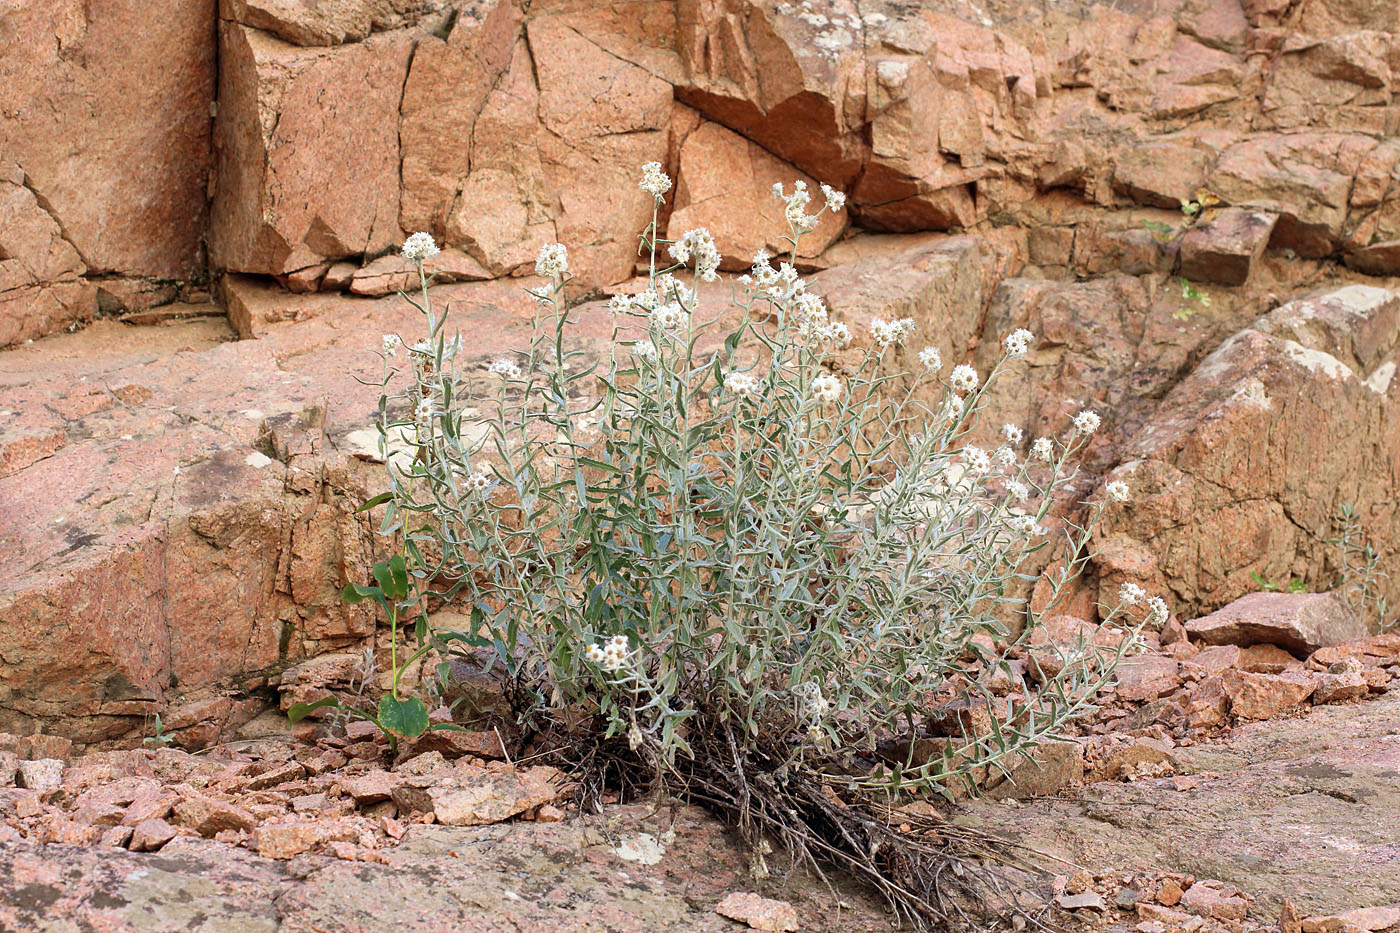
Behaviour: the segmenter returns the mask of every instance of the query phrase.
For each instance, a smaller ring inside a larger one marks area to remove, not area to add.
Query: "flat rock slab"
[[[733,933],[735,924],[714,912],[729,893],[753,890],[744,853],[721,824],[693,807],[654,811],[650,805],[631,805],[560,823],[474,827],[414,826],[399,847],[384,852],[386,864],[304,856],[288,863],[261,858],[244,849],[205,840],[178,837],[157,853],[133,853],[111,848],[16,844],[0,846],[0,929],[42,933],[98,928],[109,933],[263,933],[376,933],[383,930],[563,933]],[[787,885],[764,885],[764,894],[791,903],[806,932],[885,933],[895,929],[878,903],[837,881],[836,893],[794,875]],[[653,866],[623,859],[617,850],[645,832],[665,851]]]
[[[1339,598],[1329,593],[1273,593],[1261,592],[1247,595],[1208,615],[1188,622],[1186,628],[1191,636],[1210,645],[1233,645],[1244,647],[1262,644],[1274,644],[1304,656],[1320,648],[1360,640],[1367,635],[1364,621]]]
[[[1249,914],[1255,921],[1274,922],[1286,896],[1305,914],[1330,914],[1360,907],[1400,903],[1400,692],[1393,692],[1359,705],[1316,708],[1304,718],[1256,723],[1237,728],[1225,743],[1174,749],[1178,772],[1199,776],[1190,790],[1177,791],[1170,778],[1089,785],[1078,800],[1036,799],[1014,810],[986,801],[969,802],[962,810],[959,822],[1005,833],[1035,848],[1090,868],[1125,873],[1140,869],[1180,871],[1233,884],[1257,898]]]

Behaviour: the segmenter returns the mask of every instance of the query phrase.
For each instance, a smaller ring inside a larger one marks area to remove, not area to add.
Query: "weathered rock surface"
[[[728,840],[721,827],[698,811],[685,807],[650,817],[648,805],[612,809],[608,816],[560,823],[469,828],[413,826],[402,844],[386,852],[382,863],[309,856],[289,864],[214,842],[183,837],[165,843],[159,854],[17,842],[0,848],[0,927],[49,933],[81,927],[132,933],[163,931],[347,931],[385,928],[503,930],[723,933],[735,927],[713,910],[731,892],[751,889],[743,853]],[[819,885],[794,874],[791,882],[764,890],[793,904],[808,930],[871,933],[893,929],[880,907],[856,892],[839,890],[843,904]],[[662,860],[653,866],[622,859],[613,847],[644,833],[661,842]],[[85,880],[81,886],[67,881],[74,873]]]
[[[1027,844],[1095,871],[1111,866],[1116,877],[1149,869],[1181,872],[1243,889],[1257,899],[1249,908],[1250,917],[1266,923],[1277,917],[1283,897],[1291,898],[1304,913],[1334,913],[1362,906],[1400,903],[1400,876],[1391,870],[1400,849],[1400,823],[1387,816],[1400,810],[1400,745],[1395,738],[1400,692],[1361,705],[1318,707],[1302,718],[1239,726],[1223,743],[1178,747],[1172,753],[1179,776],[1089,785],[1073,800],[1029,800],[1012,810],[991,802],[964,803],[958,822],[1009,832]]]
[[[232,20],[220,21],[220,117],[216,124],[215,150],[218,155],[211,215],[210,260],[216,267],[251,273],[286,273],[326,260],[381,252],[398,242],[399,180],[398,111],[414,43],[409,31],[380,34],[354,44],[332,48],[299,48]]]
[[[1206,610],[1218,608],[1258,588],[1251,573],[1269,579],[1298,575],[1325,586],[1333,582],[1323,574],[1341,505],[1356,504],[1376,529],[1391,528],[1400,518],[1391,490],[1390,467],[1400,453],[1400,414],[1393,375],[1400,334],[1400,297],[1383,289],[1354,285],[1280,306],[1226,341],[1170,391],[1121,450],[1122,463],[1109,476],[1129,483],[1134,500],[1106,514],[1099,540],[1142,549],[1155,556],[1156,586],[1168,586],[1181,602]],[[1378,544],[1395,539],[1388,533],[1374,532]]]

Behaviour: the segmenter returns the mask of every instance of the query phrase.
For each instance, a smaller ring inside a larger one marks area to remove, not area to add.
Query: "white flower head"
[[[785,194],[782,183],[775,183],[773,190],[774,197],[784,202],[784,213],[789,225],[802,233],[814,229],[820,218],[806,213],[806,208],[812,197],[804,181],[799,180],[794,183],[792,195]]]
[[[977,474],[985,474],[991,470],[991,459],[985,450],[975,446],[967,446],[961,452],[962,458],[968,469]]]
[[[1024,439],[1024,433],[1021,428],[1013,424],[1008,423],[1003,425],[1000,431],[1001,436],[1011,445],[1019,445]]]
[[[760,387],[759,380],[751,374],[736,372],[730,372],[725,375],[723,383],[725,390],[739,397],[751,397],[757,395]]]
[[[949,383],[955,392],[962,394],[974,391],[979,384],[980,378],[971,365],[963,364],[954,368],[949,378]]]
[[[704,228],[696,228],[685,233],[681,239],[671,244],[669,252],[673,259],[682,264],[689,264],[693,256],[699,278],[704,281],[714,281],[717,277],[717,271],[721,261],[721,256],[715,245],[711,234]]]
[[[568,260],[566,247],[562,244],[547,244],[540,249],[536,264],[536,274],[551,278],[561,278],[568,272]]]
[[[420,399],[415,411],[415,420],[421,425],[425,425],[433,419],[434,411],[430,398],[425,397]]]
[[[410,235],[405,241],[402,248],[403,257],[415,263],[419,263],[438,254],[439,250],[432,236],[424,231]]]
[[[839,212],[844,208],[846,200],[846,195],[842,192],[836,190],[825,184],[821,184],[820,189],[824,197],[827,209],[833,212]]]
[[[1008,519],[1007,525],[1014,531],[1028,538],[1038,537],[1044,534],[1044,530],[1037,522],[1034,516],[1026,515],[1015,515]]]
[[[490,478],[485,474],[478,471],[470,474],[466,480],[466,486],[469,491],[477,493],[481,493],[487,490],[491,484]]]
[[[1078,432],[1087,435],[1093,434],[1101,425],[1101,420],[1098,414],[1091,410],[1086,409],[1079,412],[1073,420],[1074,429]]]
[[[396,356],[398,348],[402,345],[402,340],[397,334],[385,334],[382,338],[382,343],[383,353],[387,356],[392,357]]]
[[[490,373],[501,377],[506,380],[515,380],[520,378],[522,374],[520,367],[513,360],[502,358],[493,362],[489,368]]]
[[[1034,337],[1031,331],[1024,329],[1018,329],[1006,337],[1004,341],[1004,347],[1009,357],[1017,358],[1025,356]]]
[[[892,321],[876,318],[870,323],[870,330],[873,341],[882,349],[901,344],[913,331],[916,325],[912,318],[905,318]]]
[[[1147,623],[1154,625],[1165,625],[1170,617],[1169,607],[1166,601],[1160,597],[1153,597],[1148,600],[1149,613],[1148,611]]]
[[[654,362],[659,358],[658,349],[652,341],[648,340],[641,340],[636,342],[632,346],[632,353],[639,358]]]
[[[655,326],[664,331],[672,331],[679,330],[685,327],[689,320],[689,315],[680,303],[672,301],[658,306],[650,313],[650,319]]]
[[[848,326],[842,322],[834,322],[827,325],[825,332],[825,338],[838,348],[849,346],[852,340],[852,335]]]
[[[609,301],[609,309],[611,313],[618,314],[625,314],[631,310],[633,303],[632,298],[626,295],[620,294],[612,297]]]
[[[1134,583],[1125,583],[1120,586],[1118,596],[1121,603],[1127,606],[1136,606],[1142,603],[1146,597],[1146,593],[1142,587]]]
[[[996,462],[1001,466],[1007,468],[1013,467],[1016,462],[1016,455],[1014,450],[1007,446],[1000,446],[993,455]]]
[[[1008,495],[1016,502],[1025,502],[1029,499],[1030,491],[1028,487],[1020,481],[1013,480],[1008,482],[1006,487]]]
[[[965,401],[964,397],[957,394],[953,394],[946,399],[938,414],[938,418],[939,422],[954,422],[960,417]]]
[[[843,388],[838,378],[832,374],[824,373],[814,378],[811,385],[811,393],[816,402],[824,404],[837,402],[843,394]]]
[[[639,186],[643,191],[651,195],[656,199],[661,199],[672,186],[672,182],[662,170],[661,162],[652,161],[644,164],[642,168],[642,177]]]
[[[1125,482],[1116,480],[1108,483],[1105,487],[1105,491],[1109,500],[1115,502],[1125,502],[1129,500],[1130,494],[1129,487]]]
[[[1035,440],[1031,447],[1031,456],[1047,463],[1053,462],[1054,454],[1054,448],[1052,440],[1047,437],[1040,437]]]
[[[936,347],[928,346],[921,350],[918,355],[919,362],[926,369],[935,372],[942,368],[941,354]]]

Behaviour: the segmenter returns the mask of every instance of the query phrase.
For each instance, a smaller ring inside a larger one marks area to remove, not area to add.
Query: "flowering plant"
[[[956,365],[943,382],[939,350],[923,348],[911,372],[898,365],[915,322],[875,320],[862,347],[797,273],[797,244],[824,212],[842,209],[844,196],[822,185],[823,205],[810,215],[812,195],[800,181],[791,192],[775,185],[788,225],[786,262],[756,254],[750,271],[732,281],[726,309],[701,303],[701,290],[719,280],[720,254],[703,228],[662,240],[654,217],[640,237],[650,272],[642,291],[610,300],[614,336],[605,359],[592,359],[569,343],[568,254],[563,244],[541,250],[533,338],[516,356],[491,363],[484,394],[464,371],[461,342],[431,305],[425,261],[437,250],[427,233],[411,236],[403,251],[419,270],[425,335],[407,347],[410,377],[397,389],[399,336],[386,337],[380,440],[391,482],[383,531],[401,535],[409,573],[425,593],[469,607],[474,631],[426,633],[438,648],[492,647],[532,701],[526,714],[595,722],[604,737],[625,736],[631,751],[658,773],[677,773],[710,746],[742,770],[759,757],[767,770],[837,777],[848,787],[947,789],[951,778],[971,781],[1090,708],[1117,655],[1071,650],[1038,692],[996,696],[971,667],[1009,671],[1007,652],[1027,639],[1040,618],[1033,613],[1019,635],[1006,626],[1023,558],[1047,543],[1043,522],[1073,476],[1072,458],[1100,423],[1087,409],[1058,437],[1038,437],[1023,455],[1023,431],[1009,424],[993,452],[966,443],[988,387],[1030,350],[1031,333],[1016,331],[986,378],[967,365]],[[976,694],[992,712],[990,730],[965,732],[931,756],[888,752],[888,741],[918,732],[931,703],[957,692]],[[1116,483],[1090,509],[1086,524],[1065,523],[1069,561],[1053,581],[1052,607],[1087,561],[1086,545],[1100,510],[1128,494]],[[653,162],[640,183],[658,209],[671,182]],[[1117,624],[1146,594],[1126,591],[1104,619]],[[928,409],[914,397],[932,381],[939,404]]]

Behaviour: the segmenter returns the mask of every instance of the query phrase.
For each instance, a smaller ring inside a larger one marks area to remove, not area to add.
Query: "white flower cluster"
[[[1134,583],[1125,583],[1120,586],[1118,595],[1119,599],[1122,604],[1130,607],[1140,605],[1146,598],[1146,592],[1142,587]]]
[[[852,335],[848,326],[842,322],[832,322],[827,327],[823,335],[825,339],[829,341],[838,348],[849,346],[852,340]]]
[[[561,278],[568,272],[568,259],[566,246],[557,243],[544,245],[539,253],[535,267],[537,274],[554,279]]]
[[[490,487],[491,481],[487,475],[478,471],[470,474],[465,481],[465,485],[469,491],[477,493],[483,493]]]
[[[794,184],[793,193],[789,195],[785,193],[783,183],[774,183],[772,190],[774,197],[784,203],[784,215],[790,226],[799,232],[808,232],[815,228],[819,220],[819,216],[806,214],[806,208],[811,199],[805,181],[797,180]]]
[[[740,397],[751,397],[757,395],[761,385],[759,380],[751,374],[736,372],[730,372],[725,375],[723,384],[726,391]]]
[[[969,445],[962,450],[962,458],[968,469],[976,474],[985,474],[991,471],[991,460],[986,451],[978,447]]]
[[[954,368],[949,377],[949,383],[955,392],[962,394],[969,393],[976,389],[980,381],[978,374],[970,365],[963,364]]]
[[[651,195],[656,199],[661,199],[672,186],[672,182],[662,170],[661,162],[652,161],[642,165],[642,177],[639,187],[645,192]]]
[[[418,264],[440,252],[431,235],[425,232],[418,232],[408,237],[405,241],[402,248],[402,257]]]
[[[434,410],[430,398],[425,397],[420,399],[415,411],[415,419],[421,428],[429,425],[434,415]]]
[[[697,228],[686,232],[681,239],[671,244],[669,251],[672,258],[683,265],[687,264],[694,259],[698,276],[702,281],[711,282],[716,280],[721,257],[710,233],[704,228]]]
[[[924,368],[934,372],[939,371],[942,367],[942,362],[941,355],[938,349],[932,346],[928,346],[921,350],[918,355],[919,362]]]
[[[610,637],[601,648],[596,644],[589,645],[585,653],[588,660],[592,663],[606,671],[612,672],[621,668],[625,663],[630,652],[627,637],[620,634]]]
[[[1049,463],[1053,462],[1054,456],[1054,450],[1053,441],[1047,437],[1040,437],[1035,440],[1031,447],[1031,456],[1044,462]]]
[[[1125,482],[1121,481],[1111,481],[1105,487],[1105,491],[1109,500],[1115,502],[1125,502],[1129,500],[1130,494],[1129,488]]]
[[[1011,445],[1018,445],[1022,443],[1024,439],[1024,433],[1021,428],[1013,424],[1007,423],[1002,426],[1000,432],[1001,436]]]
[[[649,340],[641,340],[633,344],[632,349],[633,354],[639,358],[654,362],[658,359],[659,354],[657,348],[653,342]]]
[[[820,189],[823,195],[827,209],[833,212],[839,212],[844,208],[846,201],[846,195],[824,183],[820,185]]]
[[[1149,625],[1162,626],[1169,620],[1170,614],[1168,605],[1162,597],[1153,597],[1148,600],[1149,611],[1146,620]]]
[[[657,306],[650,311],[650,319],[655,326],[664,331],[673,331],[685,328],[689,321],[689,314],[679,302],[672,301]]]
[[[519,366],[513,360],[502,358],[493,362],[489,368],[490,373],[501,377],[506,380],[517,380],[521,378],[522,372]]]
[[[1016,515],[1008,519],[1008,525],[1014,531],[1028,538],[1038,537],[1044,534],[1044,530],[1037,522],[1034,516],[1028,515]]]
[[[1008,495],[1016,502],[1025,502],[1029,499],[1030,491],[1028,487],[1023,483],[1017,480],[1012,480],[1007,483],[1006,487]]]
[[[382,338],[382,343],[383,353],[389,357],[395,357],[397,353],[398,348],[402,346],[402,340],[397,334],[385,334]]]
[[[814,378],[811,385],[811,394],[818,403],[824,404],[837,402],[842,397],[843,389],[839,379],[833,375],[826,372]]]
[[[1017,358],[1023,357],[1028,352],[1029,346],[1034,337],[1031,331],[1024,329],[1018,329],[1006,337],[1004,343],[1005,350],[1010,357]]]
[[[755,255],[750,277],[741,277],[741,282],[747,286],[752,283],[757,297],[781,304],[801,293],[805,290],[805,283],[800,280],[796,268],[790,263],[782,262],[777,270],[773,269],[769,262],[769,257],[765,251],[759,250]]]
[[[1101,425],[1101,420],[1098,414],[1091,410],[1086,409],[1079,412],[1073,420],[1074,428],[1080,433],[1087,435],[1093,434]]]
[[[887,321],[881,318],[875,318],[870,325],[871,338],[881,349],[900,344],[915,330],[915,323],[912,318],[904,318],[892,321]]]

